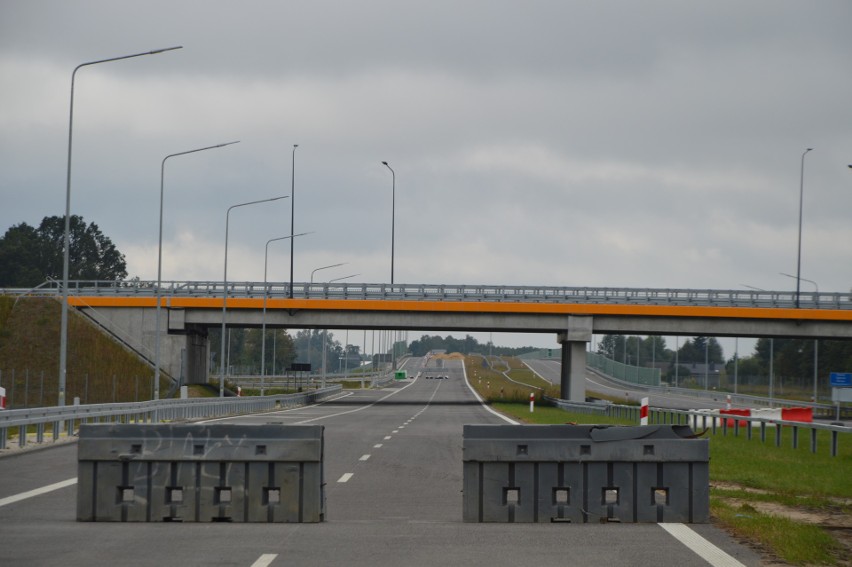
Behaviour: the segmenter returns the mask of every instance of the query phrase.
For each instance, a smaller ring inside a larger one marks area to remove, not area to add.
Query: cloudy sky
[[[295,155],[295,232],[314,231],[296,241],[295,280],[307,281],[315,268],[345,261],[345,266],[316,273],[317,281],[357,274],[348,282],[390,282],[392,181],[384,160],[396,171],[395,282],[738,289],[795,289],[796,270],[801,156],[811,146],[805,161],[801,274],[825,291],[849,291],[852,281],[852,37],[852,3],[846,1],[497,1],[70,1],[0,0],[0,229],[64,213],[71,72],[80,63],[179,45],[182,50],[82,68],[76,78],[72,172],[72,213],[98,225],[126,256],[130,276],[156,280],[157,228],[161,161],[166,155],[239,139],[237,145],[170,159],[166,164],[163,277],[167,280],[222,280],[225,213],[230,205],[290,193],[293,144],[299,145]],[[285,200],[233,210],[230,224],[229,279],[262,281],[266,240],[290,234],[290,202]],[[269,280],[289,280],[289,243],[271,243]]]

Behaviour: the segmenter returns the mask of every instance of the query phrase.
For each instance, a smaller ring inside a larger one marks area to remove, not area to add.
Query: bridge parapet
[[[797,294],[793,291],[725,290],[701,289],[529,286],[504,286],[498,285],[344,283],[293,283],[293,299],[334,299],[373,300],[547,303],[694,306],[760,308],[797,308]],[[69,293],[76,295],[109,295],[143,297],[156,297],[157,291],[156,282],[130,280],[126,281],[69,281]],[[227,293],[229,298],[260,298],[281,299],[290,297],[289,283],[283,282],[228,282]],[[225,294],[222,282],[212,281],[168,281],[161,284],[160,295],[167,298],[178,297],[221,297]],[[840,292],[801,292],[798,296],[799,309],[852,310],[852,294]],[[12,295],[58,295],[60,282],[53,282],[36,290],[5,289],[2,293]]]

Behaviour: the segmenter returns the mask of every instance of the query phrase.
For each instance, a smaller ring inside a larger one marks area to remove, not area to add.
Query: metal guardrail
[[[445,301],[607,304],[784,308],[796,308],[798,295],[793,291],[626,288],[590,287],[462,285],[448,284],[396,284],[336,283],[293,283],[293,297],[299,299]],[[104,295],[152,297],[158,292],[156,282],[130,280],[126,281],[69,281],[69,293],[76,295]],[[224,291],[223,283],[212,281],[165,281],[159,289],[163,297],[221,297]],[[228,282],[228,297],[251,298],[290,298],[289,283]],[[852,294],[836,292],[800,292],[798,304],[800,308],[817,309],[852,310]],[[2,289],[0,293],[11,295],[58,295],[61,283],[51,281],[36,289]]]
[[[723,403],[727,402],[729,396],[731,404],[744,407],[758,407],[762,408],[775,407],[808,407],[813,409],[815,416],[830,419],[836,416],[838,409],[836,405],[779,398],[770,398],[717,390],[707,390],[684,388],[673,386],[649,386],[624,381],[604,373],[595,368],[587,367],[587,370],[615,383],[623,385],[625,388],[664,395],[669,394],[683,395],[711,400],[715,402]],[[840,410],[842,416],[848,415],[852,407],[841,405]]]
[[[810,442],[811,453],[817,453],[817,431],[828,431],[830,438],[829,444],[831,457],[836,457],[838,453],[839,434],[852,434],[852,427],[826,424],[777,420],[768,420],[763,418],[711,413],[697,410],[679,410],[663,408],[649,407],[649,424],[690,424],[697,430],[704,430],[725,436],[731,431],[737,437],[743,431],[750,441],[753,437],[753,430],[759,429],[761,442],[765,444],[768,430],[773,428],[776,448],[782,445],[782,431],[788,427],[792,448],[798,448],[801,429],[807,431]],[[639,422],[640,418],[640,407],[615,404],[585,403],[544,397],[545,401],[553,404],[563,410],[582,414],[601,415]],[[741,422],[748,422],[745,427],[741,427]]]
[[[30,426],[36,426],[36,443],[44,443],[47,426],[51,425],[51,436],[53,441],[57,441],[63,431],[73,436],[80,424],[104,422],[141,423],[200,419],[261,412],[301,406],[322,401],[343,389],[339,384],[322,389],[295,394],[258,397],[200,398],[184,399],[168,399],[138,402],[45,407],[0,411],[0,450],[6,449],[11,430],[17,430],[18,446],[25,447],[28,441],[27,431]]]
[[[261,384],[266,388],[293,387],[313,386],[322,383],[323,376],[314,374],[294,377],[284,375],[268,376],[264,378],[259,375],[232,375],[227,378],[229,382],[242,387],[260,388]],[[388,372],[370,372],[356,373],[330,373],[325,376],[326,382],[334,383],[346,381],[358,382],[363,381],[372,383],[387,377]]]

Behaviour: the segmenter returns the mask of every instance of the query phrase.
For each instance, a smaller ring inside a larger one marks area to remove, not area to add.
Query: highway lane
[[[76,522],[76,487],[70,486],[0,507],[0,565],[231,565],[237,566],[330,565],[364,566],[401,565],[505,565],[514,564],[606,566],[666,564],[705,566],[709,563],[657,524],[466,524],[462,522],[462,426],[469,423],[506,423],[479,404],[465,384],[460,362],[450,361],[446,370],[449,380],[420,379],[397,382],[384,389],[351,391],[336,400],[306,408],[238,418],[237,423],[307,423],[325,425],[325,472],[328,520],[320,524],[136,524]],[[0,503],[4,498],[76,476],[76,448],[73,444],[0,459]],[[760,558],[711,525],[696,525],[689,529],[748,566],[760,565]]]

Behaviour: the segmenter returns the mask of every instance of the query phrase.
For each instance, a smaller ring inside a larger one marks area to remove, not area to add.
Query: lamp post
[[[314,274],[318,271],[331,268],[338,267],[348,264],[344,262],[345,263],[339,263],[318,268],[314,269],[311,273],[310,279],[310,283],[312,284],[314,280]]]
[[[807,153],[813,150],[813,148],[807,148],[803,153],[801,158],[800,179],[800,194],[799,211],[798,234],[797,277],[795,307],[799,309],[800,297],[800,291],[801,255],[802,229],[803,190],[804,168],[805,157]]]
[[[314,281],[314,276],[317,271],[338,267],[348,264],[344,262],[320,267],[315,269],[311,272],[310,281],[311,286]],[[311,353],[310,349],[311,345],[312,334],[313,333],[309,334],[308,347],[308,353],[307,351],[308,359],[309,364],[311,360]],[[324,367],[324,360],[321,361]]]
[[[268,240],[265,247],[264,272],[264,296],[262,318],[262,350],[261,373],[261,385],[260,392],[263,397],[265,388],[265,356],[266,334],[266,323],[265,319],[266,315],[268,291],[267,284],[268,253],[269,245],[272,242],[288,239],[292,240],[296,237],[311,234],[307,232],[293,235],[275,238]]]
[[[391,275],[390,282],[392,286],[394,282],[394,268],[395,224],[395,172],[389,165],[387,161],[382,161],[382,164],[386,166],[392,173],[392,226],[391,259]]]
[[[818,339],[814,339],[814,375],[813,398],[813,402],[816,403],[818,394]],[[816,301],[819,302],[819,290],[817,282],[804,278],[797,278],[815,285]],[[792,278],[796,276],[784,273],[779,274]]]
[[[325,388],[326,384],[326,377],[327,371],[326,367],[327,337],[327,329],[328,328],[324,329],[323,338],[322,365],[323,365],[322,384],[322,388]],[[347,276],[346,276],[329,280],[328,283],[332,283],[333,282],[351,278],[361,274],[352,274]]]
[[[221,333],[220,362],[220,374],[219,397],[224,397],[225,359],[226,312],[227,298],[228,294],[227,283],[227,257],[228,245],[229,223],[229,216],[232,209],[245,206],[279,200],[288,197],[284,196],[276,197],[233,205],[227,209],[226,216],[225,239],[224,264],[223,287],[223,303]]]
[[[290,251],[290,279],[289,298],[293,300],[294,296],[293,290],[294,278],[294,214],[295,200],[294,196],[295,190],[295,152],[299,145],[294,143],[292,153],[292,163],[291,186],[291,228]]]
[[[81,68],[87,66],[143,56],[157,54],[182,48],[182,46],[177,46],[152,51],[87,62],[76,66],[72,73],[70,96],[67,170],[66,183],[66,195],[64,235],[62,303],[61,308],[60,352],[58,406],[65,406],[65,401],[67,358],[68,308],[68,291],[70,256],[70,227],[71,177],[73,126],[74,102],[74,88],[76,73]]]
[[[163,223],[164,185],[164,173],[166,161],[170,158],[223,147],[239,143],[239,141],[225,143],[167,155],[162,161],[161,166],[161,180],[160,195],[159,218],[158,256],[157,279],[156,297],[155,336],[155,363],[154,386],[154,400],[159,399],[160,360],[161,356],[160,343],[161,292],[162,278],[162,245]]]

